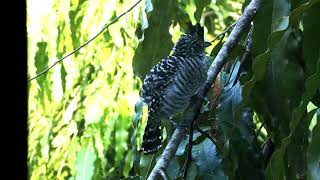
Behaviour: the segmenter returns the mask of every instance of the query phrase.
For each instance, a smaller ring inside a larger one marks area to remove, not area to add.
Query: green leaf
[[[38,74],[47,69],[48,67],[48,62],[49,60],[47,50],[47,42],[42,41],[37,43],[38,49],[35,56],[35,60],[36,74]],[[52,92],[51,87],[51,82],[49,78],[51,76],[47,75],[51,73],[49,72],[46,73],[40,76],[36,79],[40,87],[39,94],[39,98],[44,108],[46,104],[45,101],[46,96],[49,99],[47,100],[51,100],[51,96]]]
[[[94,163],[97,157],[96,156],[92,143],[88,143],[88,145],[81,148],[77,155],[76,166],[76,180],[90,180],[93,175],[94,171]]]
[[[166,170],[166,174],[169,179],[174,179],[181,174],[181,168],[179,164],[177,156],[176,156],[170,160],[168,167]]]
[[[66,78],[67,72],[66,71],[63,63],[61,63],[61,72],[60,70],[62,84],[63,92],[67,91],[66,90]]]
[[[301,5],[309,1],[307,0],[291,0],[291,10],[295,9]]]
[[[285,30],[272,33],[269,37],[268,42],[268,51],[258,56],[253,63],[253,68],[254,75],[251,81],[245,83],[243,90],[243,96],[246,103],[252,104],[256,112],[262,116],[265,122],[268,132],[271,136],[276,144],[280,142],[282,138],[288,136],[289,132],[289,125],[291,118],[291,114],[294,108],[299,104],[301,95],[302,95],[304,87],[304,82],[303,59],[301,56],[302,52],[300,47],[302,43],[302,35],[300,30],[295,28],[289,28]]]
[[[140,159],[139,172],[140,172],[139,175],[141,175],[145,180],[148,177],[152,170],[155,165],[156,161],[156,157],[160,155],[158,151],[156,154],[148,155],[146,155],[142,154]]]
[[[319,18],[320,7],[320,3],[318,3],[311,8],[307,10],[304,12],[303,21],[303,33],[304,37],[303,46],[303,55],[306,62],[307,74],[307,76],[312,74],[316,71],[316,67],[315,65],[317,61],[318,57],[320,53],[320,43],[319,45],[320,39],[320,22],[318,18]]]
[[[132,136],[131,137],[131,143],[133,150],[133,163],[136,171],[139,171],[139,168],[138,170],[140,160],[141,152],[138,151],[137,136],[138,138],[139,129],[138,127],[139,123],[140,119],[141,121],[143,110],[143,102],[140,100],[136,102],[135,107],[135,115],[133,120],[133,124],[134,132]]]
[[[310,122],[313,116],[316,111],[314,110],[310,112],[307,116],[305,114],[307,106],[311,99],[315,94],[317,89],[320,88],[320,58],[318,61],[318,72],[308,78],[305,83],[305,92],[303,93],[302,100],[299,106],[295,108],[292,114],[292,119],[290,123],[290,135],[282,141],[281,146],[273,155],[267,168],[267,173],[270,178],[279,177],[283,177],[286,175],[290,180],[290,176],[297,174],[304,174],[306,164],[305,160],[306,154],[306,147],[308,144],[308,134],[308,130]],[[284,159],[288,159],[289,162],[285,162]],[[289,168],[284,164],[289,164]]]
[[[89,3],[87,1],[83,0],[80,0],[76,3],[72,4],[71,10],[69,12],[69,19],[71,34],[73,49],[74,49],[78,48],[81,44],[80,40],[83,32],[81,32],[80,27],[82,23],[84,17]],[[76,52],[75,55],[78,55],[79,53],[80,52]]]
[[[320,148],[319,143],[320,145],[320,118],[319,115],[317,119],[317,123],[314,127],[312,131],[312,135],[308,149],[307,157],[308,165],[308,179],[313,180],[318,180],[320,176]]]
[[[197,22],[201,22],[200,21],[202,14],[204,8],[211,3],[211,0],[196,0],[195,3],[196,7],[196,11],[194,13],[194,17]]]
[[[186,135],[184,139],[183,139],[179,145],[179,146],[175,154],[176,156],[180,156],[185,154],[187,152],[186,148],[189,142],[189,135]],[[197,138],[199,138],[202,134],[197,131],[194,131],[193,134],[193,142],[197,140]],[[206,131],[203,129],[202,129],[202,130]]]
[[[276,0],[273,5],[272,22],[272,31],[274,32],[276,29],[276,25],[284,16],[288,16],[290,12],[291,4],[292,3],[286,0]]]
[[[223,170],[223,162],[221,157],[217,153],[215,145],[208,139],[206,139],[197,145],[194,145],[192,149],[192,157],[195,164],[197,166],[198,172],[197,178],[206,179],[216,179],[220,180],[224,179],[228,179]]]
[[[268,37],[271,32],[272,17],[273,11],[273,6],[274,0],[265,0],[261,2],[263,3],[262,4],[253,22],[254,24],[253,39],[252,50],[252,54],[254,58],[268,49],[267,42]]]
[[[146,0],[145,5],[145,12],[148,13],[152,11],[153,11],[153,7],[152,0]]]
[[[223,89],[222,94],[220,100],[221,102],[216,111],[218,128],[220,128],[224,137],[224,140],[226,143],[225,147],[229,153],[224,158],[224,163],[226,163],[226,171],[228,175],[237,179],[246,179],[254,177],[253,179],[258,179],[263,177],[263,170],[262,159],[255,135],[254,127],[253,122],[253,114],[250,109],[242,104],[241,87],[239,81],[233,86],[227,86]]]
[[[166,1],[158,0],[153,0],[152,2],[153,8],[152,12],[149,8],[148,17],[148,27],[144,31],[144,38],[139,44],[135,51],[135,54],[133,58],[133,68],[134,74],[138,76],[143,80],[145,76],[154,65],[162,59],[167,56],[168,56],[173,46],[173,41],[172,43],[170,32],[169,34],[169,29],[173,15],[173,10],[176,2],[173,0]]]
[[[308,142],[307,137],[308,139],[308,134],[304,134],[302,133],[308,131],[308,126],[312,118],[316,111],[315,109],[306,115],[304,121],[300,121],[296,127],[292,128],[289,136],[282,141],[281,147],[276,150],[273,154],[267,167],[266,171],[266,175],[267,179],[293,179],[298,177],[302,179],[305,175],[305,171],[306,159],[304,158],[306,155],[305,149]]]
[[[174,26],[177,22],[178,23],[180,27],[186,31],[187,31],[188,27],[188,22],[191,22],[190,18],[187,12],[179,6],[175,6],[174,12],[175,12],[173,16]]]
[[[46,51],[47,46],[47,42],[42,41],[37,43],[38,49],[37,53],[36,51],[35,60],[36,74],[38,74],[44,70],[48,68],[48,55]],[[38,82],[40,86],[44,83],[46,75],[46,74],[43,75],[37,78],[37,82]]]

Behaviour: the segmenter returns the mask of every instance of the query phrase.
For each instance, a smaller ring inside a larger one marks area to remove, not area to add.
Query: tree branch
[[[211,87],[214,81],[226,62],[229,55],[239,40],[242,34],[250,25],[253,20],[256,13],[261,4],[261,0],[252,0],[248,6],[245,9],[243,13],[237,21],[235,26],[230,35],[228,39],[222,47],[210,67],[208,71],[208,76],[206,82],[202,88],[198,92],[196,98],[192,99],[192,101],[186,111],[184,115],[184,123],[192,122],[199,112],[203,101],[203,97],[204,97]],[[160,176],[160,170],[165,171],[170,161],[174,155],[179,145],[186,133],[186,129],[179,126],[174,132],[172,136],[167,145],[148,178],[149,180],[156,179]]]
[[[63,57],[55,62],[55,63],[35,76],[28,80],[27,82],[29,82],[33,80],[46,73],[57,64],[64,60],[65,59],[78,51],[82,48],[87,45],[96,38],[103,32],[111,25],[113,24],[119,19],[123,16],[127,14],[129,12],[143,0],[138,0],[134,5],[117,17],[113,19],[110,23],[106,25],[101,29],[99,33],[98,33],[93,37],[76,49]]]
[[[188,151],[187,159],[186,159],[183,170],[183,179],[186,179],[187,177],[189,167],[192,160],[192,154],[193,138],[193,124],[192,122],[189,126],[189,136]]]

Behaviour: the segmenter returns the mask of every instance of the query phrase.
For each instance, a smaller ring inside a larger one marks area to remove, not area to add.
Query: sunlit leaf
[[[42,72],[48,68],[48,61],[49,61],[47,49],[47,42],[42,41],[37,43],[38,49],[35,56],[35,60],[36,74],[38,74]],[[44,74],[36,79],[40,87],[40,100],[43,106],[45,106],[45,98],[48,98],[50,101],[51,99],[51,92],[52,94],[51,86],[51,82],[48,77],[48,74],[44,73],[46,74]]]
[[[91,143],[90,143],[86,146],[82,147],[82,149],[78,152],[77,156],[76,169],[76,180],[90,180],[93,175],[94,171],[94,162],[96,159],[97,158]]]

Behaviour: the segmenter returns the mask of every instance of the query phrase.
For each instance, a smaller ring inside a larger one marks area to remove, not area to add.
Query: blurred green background
[[[116,179],[127,177],[133,166],[133,151],[139,149],[145,123],[145,117],[139,124],[133,121],[142,115],[135,113],[135,105],[139,98],[141,79],[133,74],[132,62],[136,48],[143,37],[141,30],[148,26],[147,15],[144,10],[148,0],[142,2],[135,8],[110,27],[92,42],[73,55],[58,64],[47,73],[28,84],[28,170],[30,179]],[[28,79],[50,66],[61,57],[77,48],[98,33],[103,26],[133,5],[137,1],[127,0],[114,0],[110,1],[96,0],[87,1],[83,0],[27,0],[28,63]],[[195,0],[180,0],[175,2],[181,12],[186,12],[194,24],[201,15],[201,23],[206,25],[205,32],[207,40],[211,40],[239,17],[243,1],[241,0],[227,1],[217,0],[205,7],[202,14],[193,14],[196,10]],[[170,26],[170,33],[174,43],[183,32],[179,24],[173,22]],[[212,48],[206,49],[209,53]]]

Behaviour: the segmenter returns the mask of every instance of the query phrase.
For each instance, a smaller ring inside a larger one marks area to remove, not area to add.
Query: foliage
[[[153,65],[169,54],[174,44],[182,33],[186,31],[188,22],[199,22],[205,26],[205,40],[211,40],[236,20],[249,1],[170,0],[145,0],[116,23],[112,25],[99,37],[52,69],[29,84],[28,123],[28,157],[29,179],[145,179],[151,171],[163,148],[157,154],[146,156],[139,152],[144,127],[146,123],[146,108],[138,98],[143,78]],[[252,44],[251,56],[244,64],[239,62],[245,52],[245,43],[248,33],[244,34],[219,77],[218,82],[208,96],[209,101],[202,109],[198,124],[201,129],[214,138],[215,144],[204,135],[194,130],[193,135],[192,161],[188,171],[188,179],[317,179],[320,175],[320,152],[319,143],[320,127],[320,45],[319,0],[263,0],[252,26]],[[68,0],[29,0],[27,4],[28,58],[28,71],[30,78],[53,64],[56,60],[89,40],[106,24],[130,7],[136,1]],[[166,172],[169,179],[182,179],[182,173],[188,150],[188,135],[180,145]],[[264,142],[269,136],[275,146],[275,150],[268,162],[263,152]],[[225,40],[221,40],[206,50],[210,60],[213,60]],[[164,148],[171,135],[171,131],[164,131]],[[217,90],[221,91],[218,100],[213,100]]]

